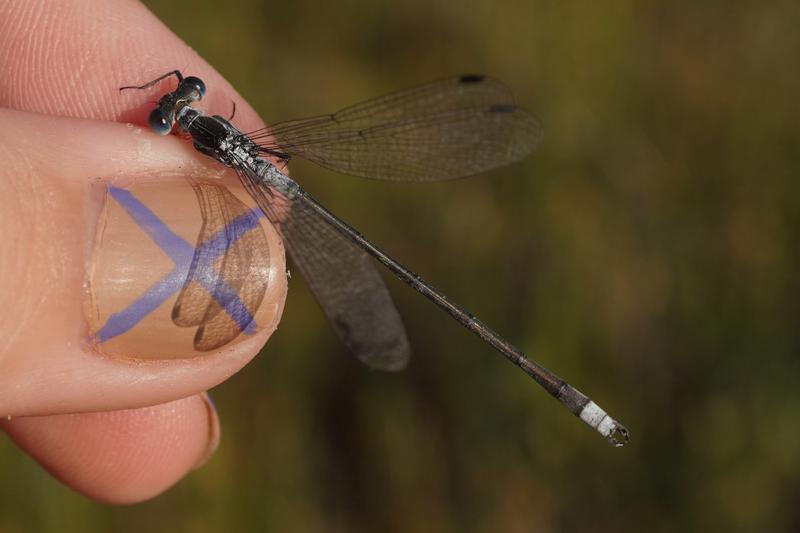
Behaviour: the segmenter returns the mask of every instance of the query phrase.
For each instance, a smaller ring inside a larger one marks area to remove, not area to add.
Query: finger
[[[140,85],[172,70],[178,69],[203,78],[209,88],[204,106],[212,112],[227,116],[233,100],[237,105],[236,121],[244,132],[264,126],[256,114],[220,75],[141,4],[131,0],[104,1],[78,0],[67,2],[48,0],[12,0],[0,3],[0,69],[0,106],[55,115],[129,122],[144,125],[153,101],[164,92],[164,84],[146,91],[118,91],[121,86]]]
[[[100,3],[91,1],[61,2],[17,0],[0,4],[0,47],[5,53],[0,55],[0,106],[59,115],[145,123],[151,101],[166,90],[159,86],[147,93],[135,91],[120,94],[116,87],[144,82],[161,73],[178,68],[203,77],[211,89],[205,103],[206,109],[226,115],[234,100],[237,104],[237,123],[245,130],[260,128],[262,124],[253,111],[212,69],[137,2],[122,1]],[[122,407],[160,401],[213,384],[236,370],[254,354],[263,341],[265,333],[199,365],[195,360],[186,365],[165,365],[160,369],[145,365],[139,369],[120,369],[115,359],[109,357],[101,363],[81,360],[83,347],[72,342],[63,347],[56,344],[76,335],[53,331],[52,324],[44,324],[49,333],[39,343],[31,342],[26,348],[43,351],[25,361],[16,356],[11,362],[0,355],[0,371],[14,369],[16,374],[3,372],[10,383],[30,370],[29,377],[36,380],[39,371],[51,387],[41,387],[39,396],[27,386],[20,386],[20,397],[0,397],[0,409],[6,407],[6,413],[62,412],[90,408]],[[131,164],[132,172],[140,162],[136,156],[113,151],[107,152],[120,163]],[[67,146],[45,145],[54,156],[69,160],[72,156]],[[53,217],[53,226],[64,229],[80,215],[79,207],[72,217]],[[182,158],[174,158],[165,166],[188,169],[186,158],[197,158],[184,153]],[[277,272],[273,287],[285,294],[285,280],[282,268]],[[46,369],[36,365],[37,357],[54,360],[54,367]],[[18,347],[26,328],[21,328],[8,347]],[[20,208],[2,214],[36,210],[38,206],[23,203]],[[66,256],[59,247],[43,259],[52,259]],[[284,296],[280,296],[273,304],[279,317]],[[136,416],[135,411],[116,412],[118,418]],[[163,411],[165,416],[175,412],[164,406],[150,409]],[[76,200],[73,206],[81,206],[81,200],[67,194],[63,199]],[[145,442],[147,430],[131,439]],[[29,232],[20,232],[25,239],[44,232]],[[68,261],[62,273],[76,270]],[[64,349],[61,359],[52,355],[58,349]],[[37,249],[34,239],[27,251]],[[151,149],[139,143],[138,150]],[[54,310],[45,319],[60,314]],[[170,159],[161,154],[163,164]],[[63,379],[53,379],[60,371]],[[39,179],[30,184],[40,184],[45,180]],[[71,363],[65,363],[71,356],[76,356]],[[0,384],[0,391],[11,391]],[[120,462],[127,458],[114,455]],[[102,433],[102,423],[95,430]]]
[[[150,498],[162,492],[204,461],[212,452],[219,439],[219,424],[213,408],[202,394],[155,407],[121,411],[15,418],[0,421],[0,426],[28,453],[55,477],[74,489],[97,500],[114,503],[132,503]]]
[[[121,124],[50,117],[0,109],[0,152],[0,225],[7,240],[0,252],[0,338],[0,415],[16,416],[132,408],[170,401],[201,392],[221,382],[249,362],[275,328],[282,310],[286,291],[285,265],[279,237],[268,223],[261,226],[268,243],[270,260],[262,275],[267,288],[255,321],[261,329],[249,336],[243,332],[231,346],[209,354],[192,352],[193,330],[183,331],[172,323],[169,316],[181,283],[167,291],[161,303],[123,334],[108,340],[97,335],[106,317],[116,316],[160,284],[177,263],[119,208],[115,219],[110,212],[119,205],[108,194],[107,184],[140,186],[149,179],[160,191],[166,176],[181,168],[182,175],[205,177],[218,171],[194,156],[193,150],[178,138],[158,138]],[[151,204],[152,213],[185,225],[185,213],[195,211],[194,224],[183,228],[186,240],[199,233],[196,199],[190,192],[165,205]],[[184,335],[186,350],[169,343],[178,341]]]

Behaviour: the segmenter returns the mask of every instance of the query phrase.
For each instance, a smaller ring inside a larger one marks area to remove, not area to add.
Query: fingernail
[[[271,227],[238,183],[192,184],[185,179],[142,180],[128,185],[104,185],[99,195],[103,203],[87,271],[86,312],[92,344],[104,355],[142,359],[173,359],[197,357],[222,348],[258,331],[271,323],[272,309],[262,302],[271,279],[270,258],[281,252],[272,249],[266,236]]]
[[[208,443],[205,451],[192,469],[198,469],[208,462],[218,448],[221,438],[221,429],[218,414],[214,403],[208,393],[203,393],[202,396],[205,402],[208,414]]]

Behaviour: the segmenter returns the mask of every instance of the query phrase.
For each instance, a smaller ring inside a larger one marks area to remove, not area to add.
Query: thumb
[[[133,408],[176,400],[206,390],[236,372],[254,356],[278,324],[287,290],[283,249],[273,228],[262,219],[255,231],[263,231],[269,259],[263,266],[264,293],[257,309],[251,309],[255,325],[215,352],[197,352],[191,343],[196,329],[175,326],[170,315],[189,266],[176,260],[162,240],[166,237],[193,251],[202,222],[195,196],[184,178],[205,179],[215,177],[245,204],[249,199],[238,184],[214,165],[206,166],[188,145],[173,137],[164,138],[121,124],[60,118],[0,109],[0,159],[5,162],[0,171],[0,228],[6,240],[0,251],[0,388],[0,415],[35,415]]]

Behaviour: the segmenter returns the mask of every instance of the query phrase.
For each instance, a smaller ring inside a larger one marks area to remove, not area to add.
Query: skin
[[[276,326],[285,301],[286,283],[284,257],[274,258],[275,289],[268,292],[264,304],[275,308],[264,330],[217,352],[191,359],[136,360],[102,356],[86,340],[86,322],[81,310],[87,265],[92,255],[86,251],[96,228],[99,206],[88,191],[107,177],[153,176],[178,169],[190,175],[219,170],[218,164],[197,154],[186,142],[174,136],[163,138],[122,123],[145,125],[152,100],[173,85],[144,94],[138,91],[118,92],[120,85],[140,84],[175,68],[204,79],[210,91],[201,108],[224,115],[237,102],[236,123],[245,131],[264,126],[255,113],[224,79],[139,3],[125,0],[102,1],[8,0],[0,4],[0,218],[4,244],[0,249],[0,412],[0,429],[63,483],[92,498],[113,503],[136,503],[163,492],[208,458],[220,440],[217,415],[203,392],[235,373],[254,357]],[[272,246],[279,241],[275,232],[267,232]]]

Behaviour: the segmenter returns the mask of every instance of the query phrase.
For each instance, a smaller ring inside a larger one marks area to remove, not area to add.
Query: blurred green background
[[[546,129],[545,142],[534,156],[518,164],[464,181],[425,185],[380,183],[343,177],[297,161],[292,172],[323,203],[618,417],[633,433],[626,449],[611,448],[509,364],[404,285],[388,279],[416,350],[408,371],[395,374],[371,373],[344,352],[297,275],[291,280],[289,301],[279,330],[254,363],[212,392],[222,417],[224,441],[213,460],[164,495],[146,504],[119,508],[96,504],[60,486],[3,438],[0,442],[0,531],[101,530],[406,532],[629,531],[800,531],[800,349],[798,259],[800,220],[798,74],[800,6],[797,2],[465,1],[341,2],[202,1],[148,2],[155,13],[221,72],[269,122],[325,112],[419,82],[465,72],[487,72],[510,84],[520,104],[539,115]]]

